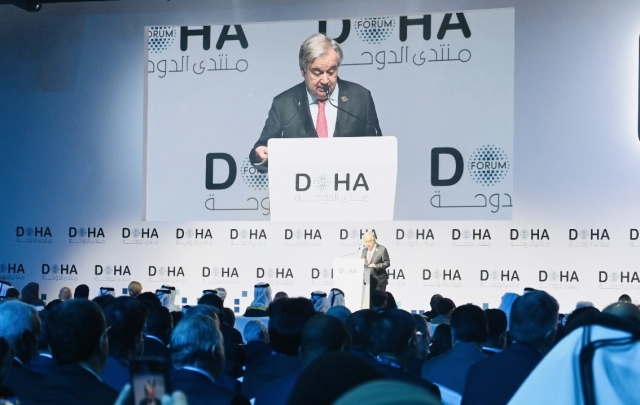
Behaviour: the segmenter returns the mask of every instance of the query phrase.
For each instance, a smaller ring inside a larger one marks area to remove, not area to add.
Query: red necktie
[[[325,108],[326,100],[318,100],[318,113],[316,127],[317,133],[319,138],[328,138],[328,127],[326,118],[325,113]]]

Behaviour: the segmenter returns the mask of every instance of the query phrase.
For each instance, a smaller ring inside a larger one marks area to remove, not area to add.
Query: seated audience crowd
[[[273,296],[269,283],[258,283],[254,289],[254,299],[241,317],[225,306],[226,289],[205,290],[195,306],[176,307],[174,286],[163,286],[154,293],[143,291],[140,282],[130,283],[127,296],[115,297],[113,289],[102,287],[97,297],[89,300],[89,287],[80,284],[72,296],[70,287],[61,288],[59,298],[46,304],[41,300],[38,283],[27,283],[20,299],[9,293],[11,285],[2,285],[0,308],[0,397],[8,404],[132,404],[130,364],[139,358],[161,359],[170,370],[168,382],[175,404],[305,404],[495,404],[543,402],[538,397],[552,403],[555,394],[565,403],[627,403],[640,402],[640,394],[622,385],[625,378],[604,377],[599,368],[628,363],[623,372],[635,376],[634,363],[640,353],[640,311],[627,295],[600,311],[584,300],[567,317],[559,316],[559,302],[546,292],[529,289],[522,295],[505,293],[500,309],[484,309],[472,304],[456,306],[452,299],[436,294],[429,300],[430,310],[414,315],[396,307],[394,296],[384,291],[372,290],[371,308],[351,313],[344,305],[344,293],[337,289],[312,292],[310,298],[290,297],[282,291]],[[157,404],[150,384],[142,404]],[[562,387],[556,384],[554,370],[563,370]]]

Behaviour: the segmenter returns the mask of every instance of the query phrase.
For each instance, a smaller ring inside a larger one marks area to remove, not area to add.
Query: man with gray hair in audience
[[[339,43],[319,32],[306,39],[300,47],[299,56],[299,66],[303,82],[278,95],[274,99],[262,132],[250,153],[250,160],[260,171],[266,171],[268,162],[268,140],[274,138],[294,138],[309,137],[318,138],[341,137],[382,136],[371,92],[358,84],[342,80],[338,76],[339,67],[343,58],[343,53]]]
[[[193,314],[187,316],[180,321],[173,331],[171,339],[171,347],[173,363],[177,369],[172,376],[173,389],[183,391],[190,405],[205,404],[223,405],[232,404],[249,404],[248,399],[241,394],[224,387],[216,383],[216,378],[223,372],[225,360],[223,338],[218,326],[218,320],[201,314]]]
[[[64,301],[68,300],[72,298],[72,293],[69,287],[62,287],[60,290],[58,298],[62,301]]]
[[[30,361],[37,352],[38,339],[41,329],[41,323],[35,307],[16,300],[8,300],[0,304],[0,336],[6,340],[13,352],[13,365],[4,383],[18,398],[25,400],[33,393],[33,389],[38,386],[41,379],[40,375],[23,366]]]
[[[477,405],[507,404],[525,380],[554,344],[557,328],[557,323],[559,307],[558,303],[554,298],[544,291],[532,291],[516,299],[511,308],[509,320],[509,331],[513,343],[503,351],[478,362],[471,367],[468,372],[462,401],[463,405]]]

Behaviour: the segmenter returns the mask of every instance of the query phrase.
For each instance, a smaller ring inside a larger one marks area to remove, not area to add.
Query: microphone
[[[330,98],[329,93],[330,88],[328,84],[322,84],[321,86],[327,97],[327,101],[334,107],[339,110],[357,119],[362,122],[363,122],[368,126],[372,126],[374,129],[376,136],[379,136],[378,130],[377,130],[376,126],[365,120],[364,119],[353,114],[336,105],[332,102]]]
[[[297,104],[296,111],[295,115],[286,123],[281,132],[280,138],[283,138],[284,136],[284,132],[290,123],[299,115],[301,102],[298,100],[297,99]]]
[[[359,246],[357,250],[351,253],[346,254],[341,257],[345,257],[353,255],[359,252],[362,248],[362,246]]]

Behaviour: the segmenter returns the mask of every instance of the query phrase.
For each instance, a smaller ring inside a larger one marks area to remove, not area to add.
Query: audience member
[[[506,347],[507,341],[507,320],[506,315],[502,310],[496,309],[487,309],[484,311],[487,318],[488,330],[488,334],[487,339],[482,349],[482,352],[487,355],[492,355],[501,352]]]
[[[158,297],[152,292],[149,291],[141,293],[135,297],[136,300],[141,303],[148,309],[151,307],[156,306],[162,306],[162,305]]]
[[[143,304],[136,299],[128,296],[120,296],[105,305],[103,310],[108,328],[108,342],[109,354],[101,377],[103,381],[118,392],[130,381],[129,366],[130,362],[142,354],[143,346],[143,331],[147,316],[147,311]]]
[[[169,305],[168,303],[167,307],[170,311],[179,311],[181,310],[180,306],[175,305],[176,293],[176,289],[174,286],[166,285],[162,285],[160,289],[169,290],[170,292]],[[222,297],[220,298],[224,300]]]
[[[236,319],[235,314],[231,308],[224,307],[222,313],[222,320],[224,324],[232,328],[234,328]]]
[[[347,330],[343,324],[335,318],[323,314],[319,314],[305,322],[302,332],[301,343],[299,351],[299,357],[303,367],[307,366],[321,356],[327,353],[339,351],[350,351],[351,339]],[[300,370],[264,385],[256,394],[255,399],[255,405],[277,405],[286,403],[298,378]]]
[[[297,371],[301,365],[298,355],[301,342],[302,329],[306,321],[317,315],[310,300],[303,298],[285,298],[274,302],[269,306],[270,319],[268,327],[271,349],[267,349],[250,361],[247,361],[245,374],[243,382],[242,391],[248,398],[253,398],[256,392],[264,385],[279,378]]]
[[[618,302],[623,302],[632,303],[632,300],[630,296],[626,294],[623,294],[619,297]]]
[[[284,298],[288,298],[288,294],[285,292],[281,291],[277,293],[276,293],[273,299],[273,301],[275,301]]]
[[[332,288],[329,293],[328,297],[330,309],[336,306],[345,306],[345,296],[343,291],[337,288]]]
[[[380,311],[387,308],[387,303],[388,293],[382,290],[372,289],[370,292],[370,305],[372,309],[376,311]]]
[[[50,310],[46,308],[45,311],[40,311],[38,315],[42,326],[41,331],[38,337],[38,343],[37,352],[31,360],[24,366],[34,372],[40,375],[46,374],[54,365],[53,359],[49,349],[49,345],[46,333],[46,324],[48,321],[49,312],[53,311],[53,308]],[[62,304],[62,301],[58,300],[54,300],[61,304]]]
[[[113,295],[108,294],[106,295],[99,295],[92,299],[92,301],[99,305],[102,309],[109,302],[116,299]]]
[[[576,308],[574,309],[578,309],[588,307],[594,307],[593,303],[590,301],[579,301],[578,303],[577,301]]]
[[[39,284],[35,282],[30,282],[22,289],[21,296],[22,296],[21,300],[25,303],[34,306],[38,310],[44,309],[45,303],[40,299],[40,295]]]
[[[162,307],[153,307],[149,308],[144,332],[144,343],[142,356],[147,357],[156,357],[164,359],[170,366],[171,362],[171,353],[168,346],[173,328],[173,320],[168,308]]]
[[[99,290],[98,296],[104,296],[109,295],[115,298],[115,288],[111,287],[100,287]]]
[[[65,302],[55,308],[49,315],[45,326],[52,356],[56,363],[50,372],[45,375],[34,394],[34,398],[24,403],[31,404],[53,405],[64,404],[79,404],[112,405],[118,396],[118,392],[101,381],[99,377],[104,367],[108,353],[108,342],[105,319],[99,306],[91,301],[74,299]]]
[[[38,339],[41,329],[41,322],[34,306],[14,299],[0,303],[0,337],[6,340],[13,353],[13,360],[11,369],[4,383],[19,399],[25,400],[34,394],[34,389],[41,383],[41,376],[25,367],[36,354],[38,346]]]
[[[601,312],[597,308],[593,307],[584,307],[586,308],[575,309],[567,318],[565,329],[565,334],[567,335],[577,328],[582,326],[588,323]]]
[[[68,287],[62,287],[59,292],[58,299],[60,299],[62,301],[66,301],[70,299],[72,299],[72,293],[70,288]]]
[[[445,353],[452,348],[452,336],[451,329],[449,324],[440,324],[433,334],[430,347],[429,352],[427,359],[429,360],[434,358],[440,355]]]
[[[57,306],[63,303],[61,302],[64,302],[59,299],[54,299],[46,305],[44,309],[49,312],[50,312]]]
[[[509,330],[513,343],[503,351],[478,362],[469,369],[462,401],[466,405],[481,404],[485,405],[498,404],[507,404],[523,382],[552,346],[555,339],[559,307],[557,301],[547,293],[543,291],[534,291],[517,298],[511,308]]]
[[[431,297],[430,302],[430,310],[424,313],[425,316],[431,321],[437,317],[439,315],[438,310],[438,305],[440,301],[443,297],[439,294],[435,294]]]
[[[375,362],[374,350],[370,339],[371,335],[372,326],[378,315],[377,311],[370,309],[365,309],[354,312],[347,320],[345,325],[352,339],[352,345],[351,352],[356,355],[370,362]]]
[[[635,324],[640,325],[640,309],[635,305],[629,302],[623,302],[619,301],[610,305],[603,309],[602,313],[605,313],[617,316]]]
[[[174,329],[171,339],[171,348],[173,363],[177,369],[172,376],[172,385],[175,390],[180,390],[186,395],[189,405],[204,405],[249,404],[249,402],[243,395],[226,388],[216,383],[216,377],[222,373],[225,361],[223,339],[216,320],[210,317],[199,314],[188,314]]]
[[[19,299],[20,295],[20,292],[15,288],[11,287],[7,289],[5,297],[8,299]]]
[[[258,282],[254,287],[254,299],[251,304],[246,310],[243,316],[248,317],[264,317],[269,316],[268,311],[269,306],[271,302],[271,288],[269,284],[264,282]]]
[[[13,360],[12,356],[11,349],[9,345],[5,339],[0,337],[0,399],[15,397],[12,391],[5,386],[4,387],[4,382],[11,368],[11,365]]]
[[[451,316],[450,325],[452,337],[452,349],[441,355],[424,363],[421,375],[424,379],[445,387],[460,394],[464,391],[466,375],[470,367],[488,356],[482,353],[482,345],[486,341],[488,330],[486,315],[481,308],[471,304],[466,304],[455,309]]]
[[[314,291],[311,295],[311,300],[314,305],[316,312],[325,314],[330,307],[329,301],[328,301],[326,292],[321,291]]]
[[[80,298],[85,299],[89,299],[89,295],[90,291],[88,286],[85,284],[81,284],[76,287],[74,293],[74,299],[78,299]]]
[[[241,377],[244,373],[243,368],[246,361],[246,352],[243,343],[242,334],[236,329],[224,322],[224,309],[222,300],[216,293],[202,295],[198,302],[198,306],[207,305],[215,308],[219,322],[219,328],[223,336],[223,340],[225,351],[226,362],[223,374],[235,378]]]
[[[441,298],[438,302],[438,316],[431,319],[431,325],[436,326],[442,324],[449,324],[450,322],[451,315],[456,306],[452,300],[448,298]]]
[[[422,371],[422,366],[428,355],[430,342],[431,338],[426,318],[419,314],[411,314],[416,324],[416,334],[418,338],[419,348],[418,354],[415,360],[411,361],[407,366],[410,371],[416,375],[420,375]]]
[[[8,282],[3,280],[0,280],[0,299],[3,298],[8,298],[7,295],[8,290],[12,288],[13,288],[11,284],[11,283]]]
[[[389,379],[398,380],[421,386],[440,398],[440,393],[438,387],[431,383],[410,372],[406,366],[417,357],[419,350],[419,344],[416,334],[416,325],[411,314],[398,308],[381,312],[373,324],[372,329],[371,340],[376,357],[375,367]]]
[[[136,281],[133,281],[129,283],[128,288],[128,292],[129,296],[135,298],[141,294],[142,292],[142,286],[140,282]]]
[[[339,320],[345,325],[346,321],[351,314],[350,310],[344,306],[339,305],[337,306],[333,306],[328,309],[326,313],[327,315],[332,316]]]
[[[384,375],[369,362],[353,354],[345,352],[332,352],[319,357],[301,372],[296,382],[289,398],[288,405],[330,405],[338,398],[350,390],[368,381],[384,379]]]
[[[214,290],[216,294],[220,297],[224,304],[224,302],[227,296],[227,292],[225,288],[219,287]]]

